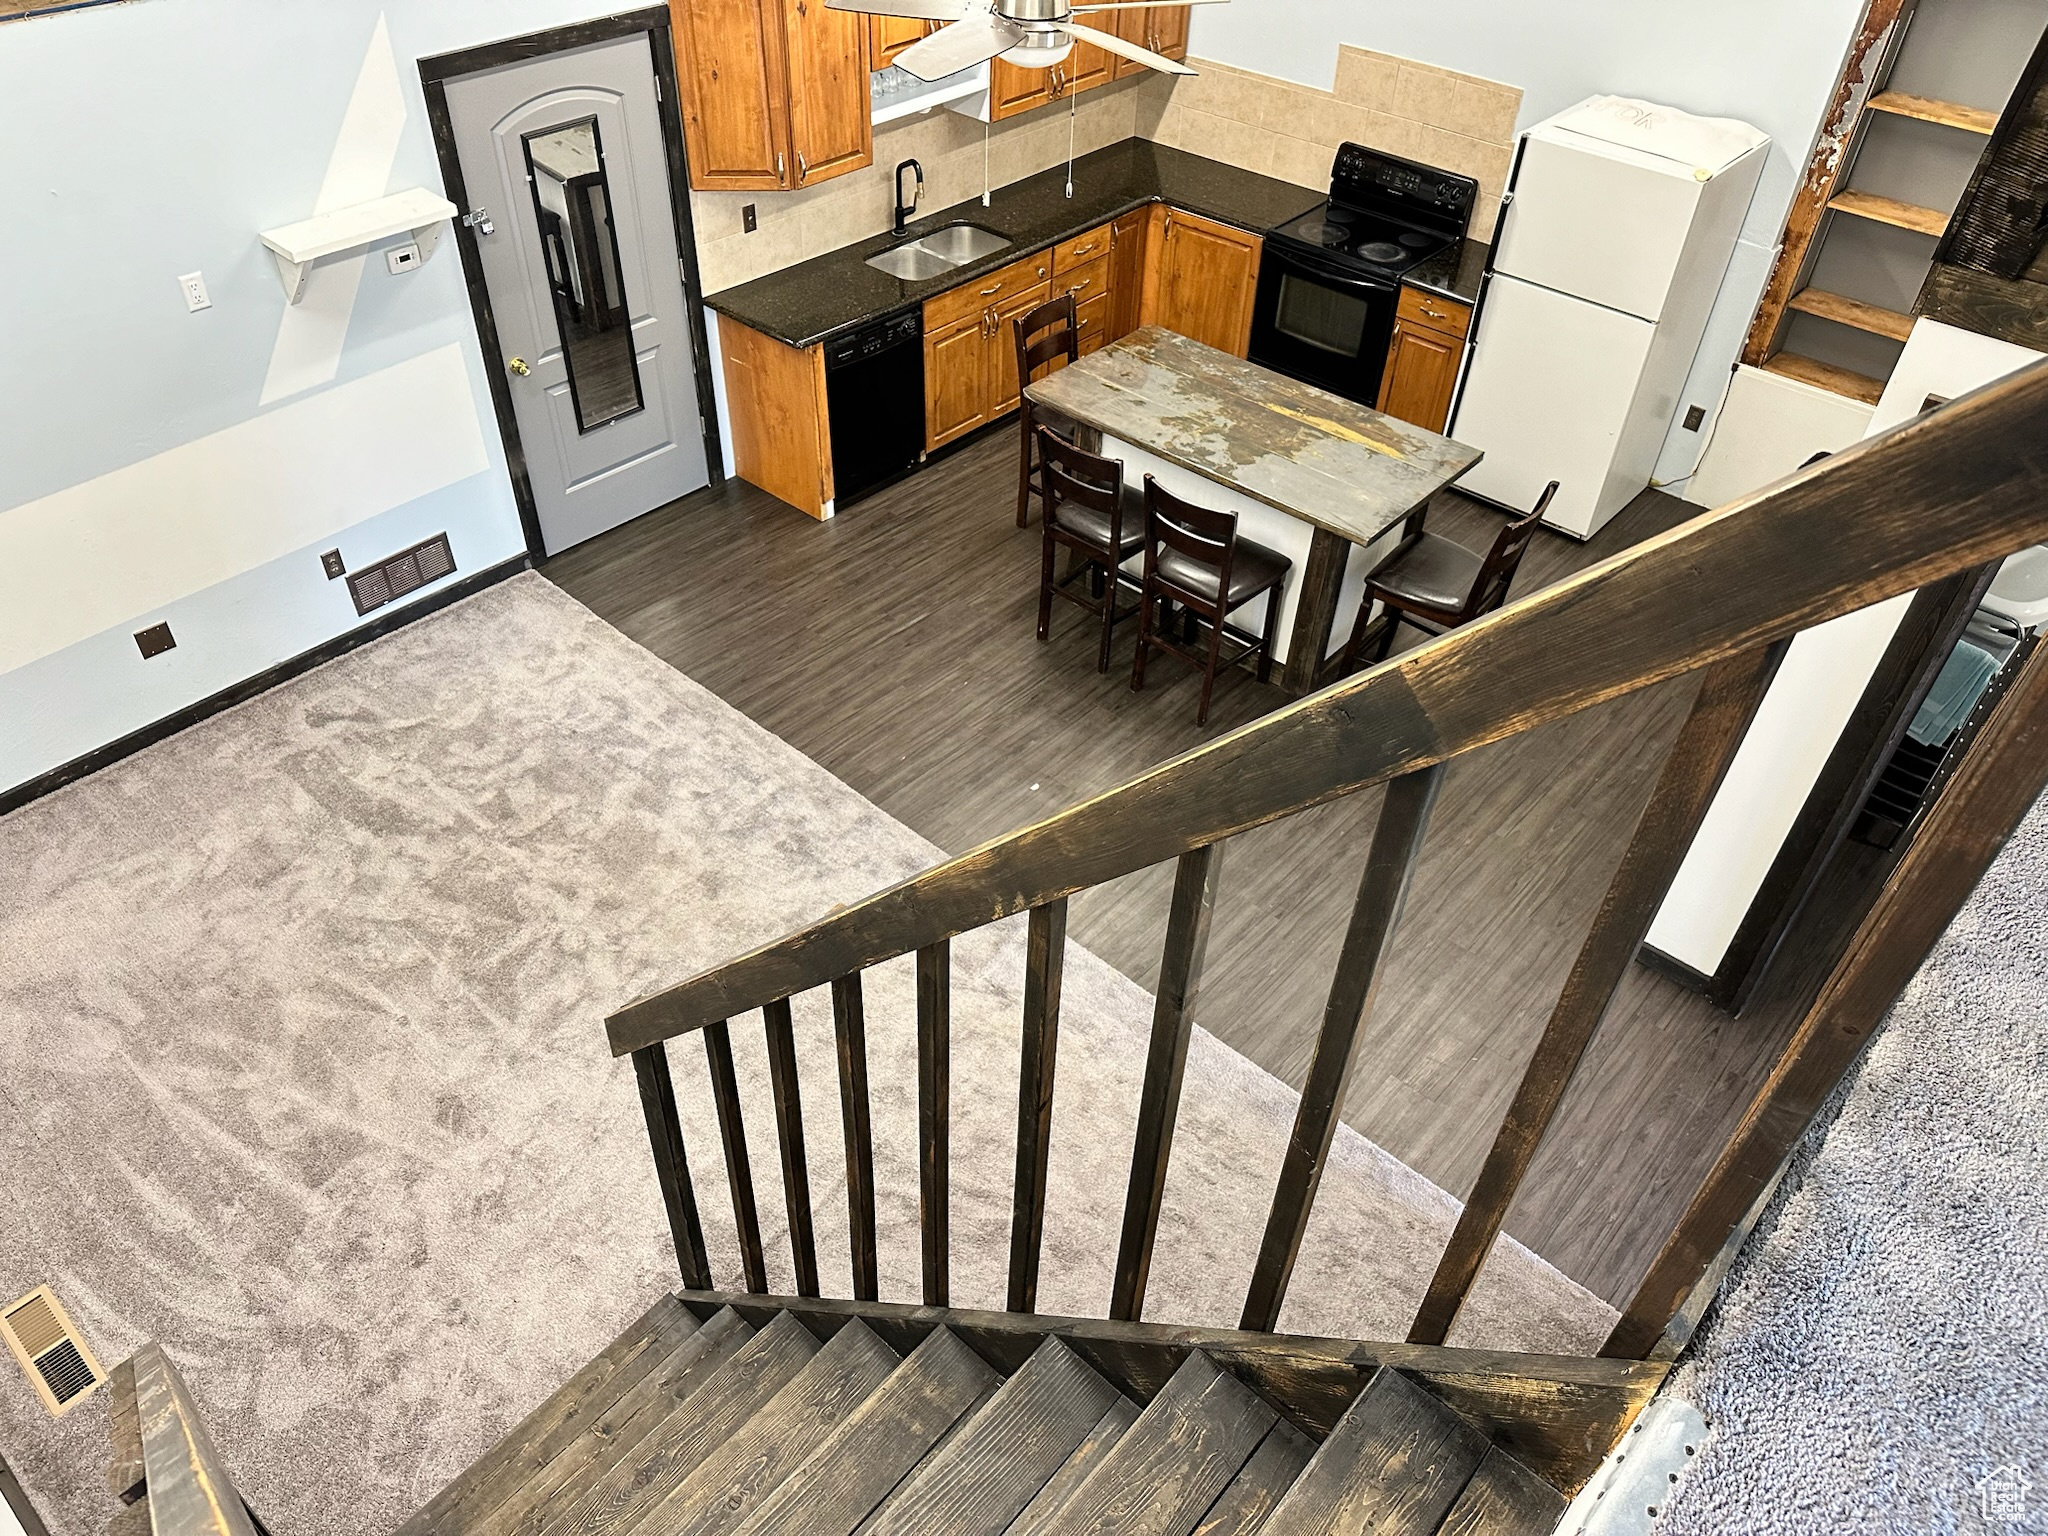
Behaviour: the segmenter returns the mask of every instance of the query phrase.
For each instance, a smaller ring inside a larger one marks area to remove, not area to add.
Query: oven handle
[[[1399,285],[1396,280],[1344,271],[1334,264],[1326,264],[1289,248],[1275,246],[1269,243],[1267,249],[1277,256],[1283,266],[1291,267],[1302,274],[1345,287],[1390,292],[1397,291]]]

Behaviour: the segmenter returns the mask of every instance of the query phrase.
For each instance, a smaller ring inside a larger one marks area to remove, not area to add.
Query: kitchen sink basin
[[[893,248],[866,259],[866,264],[904,280],[918,280],[933,277],[1004,249],[1014,243],[1006,237],[982,227],[964,223],[945,227],[919,239]]]

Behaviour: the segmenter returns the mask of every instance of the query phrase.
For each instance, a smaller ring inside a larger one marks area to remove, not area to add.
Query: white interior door
[[[487,210],[492,232],[474,226],[503,357],[490,361],[507,369],[516,422],[547,552],[555,553],[708,483],[708,468],[649,39],[642,34],[450,80],[445,94],[471,208]]]

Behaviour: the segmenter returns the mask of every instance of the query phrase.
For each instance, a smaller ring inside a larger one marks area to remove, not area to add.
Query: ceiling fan
[[[829,9],[950,23],[896,55],[894,64],[920,80],[935,81],[996,57],[1024,67],[1049,67],[1066,59],[1075,41],[1082,41],[1163,72],[1184,75],[1197,73],[1187,66],[1115,35],[1073,21],[1074,16],[1112,11],[1150,8],[1151,0],[1113,0],[1075,5],[1069,0],[825,0]],[[1219,0],[1164,0],[1169,4],[1223,3]]]

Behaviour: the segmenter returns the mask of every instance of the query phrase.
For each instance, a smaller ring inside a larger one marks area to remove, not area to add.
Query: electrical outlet
[[[166,621],[136,633],[134,637],[143,659],[149,659],[175,648],[176,642],[169,625]]]
[[[320,558],[327,579],[331,581],[346,574],[346,568],[339,550],[335,549],[323,553]]]
[[[1684,430],[1697,432],[1703,424],[1705,414],[1704,407],[1697,405],[1693,405],[1686,411],[1683,421]]]
[[[387,269],[393,276],[413,270],[421,265],[421,252],[417,242],[408,242],[389,249],[386,254]]]
[[[758,225],[756,204],[750,203],[742,206],[743,233],[751,233],[756,231]]]
[[[202,272],[194,272],[179,276],[178,281],[189,312],[197,312],[211,307],[211,302]]]

